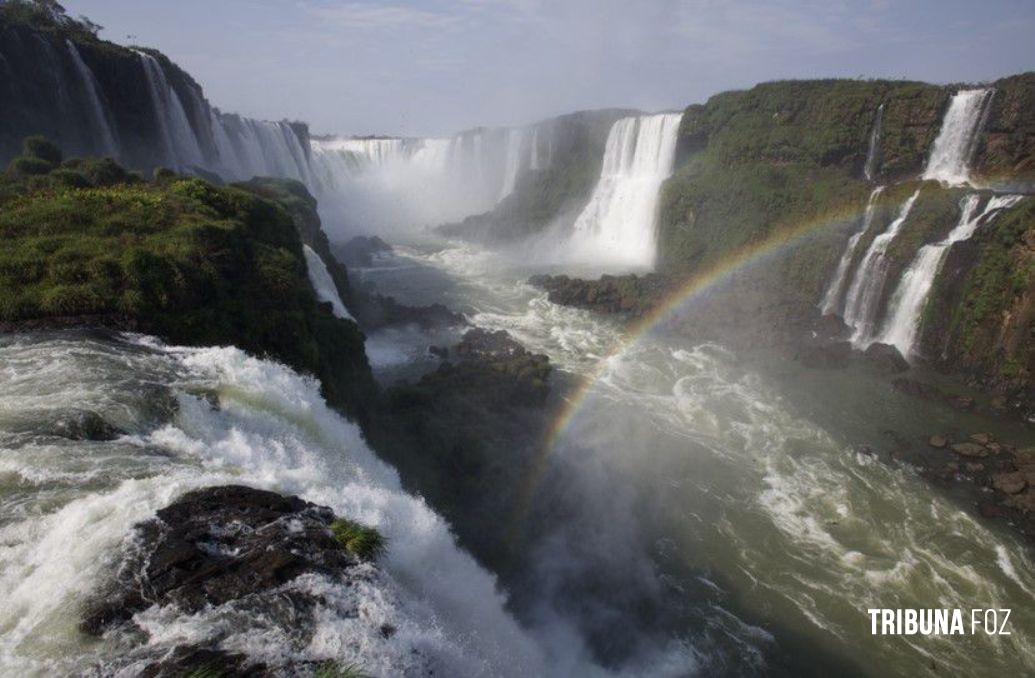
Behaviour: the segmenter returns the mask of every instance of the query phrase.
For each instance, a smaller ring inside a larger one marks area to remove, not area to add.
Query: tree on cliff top
[[[0,18],[40,26],[46,25],[87,34],[95,37],[103,27],[82,16],[75,18],[68,16],[65,7],[55,0],[0,0]]]

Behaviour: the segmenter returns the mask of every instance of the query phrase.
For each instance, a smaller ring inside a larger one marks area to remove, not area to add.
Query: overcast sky
[[[317,133],[437,135],[473,126],[516,124],[579,109],[618,106],[655,110],[684,107],[719,91],[779,78],[846,77],[904,77],[935,82],[980,81],[1035,68],[1035,0],[458,0],[64,0],[69,13],[85,15],[106,27],[102,35],[112,41],[156,46],[196,77],[215,106],[258,118],[306,120]]]

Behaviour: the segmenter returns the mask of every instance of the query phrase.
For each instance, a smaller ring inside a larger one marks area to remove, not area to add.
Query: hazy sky
[[[114,41],[158,47],[197,78],[214,104],[224,109],[269,119],[293,118],[308,121],[315,132],[415,134],[445,133],[477,125],[516,124],[578,109],[619,106],[656,110],[682,107],[720,91],[771,79],[840,76],[905,77],[936,82],[978,81],[1035,68],[1035,0],[532,0],[70,0],[64,0],[70,14],[84,14],[106,27],[103,36]]]

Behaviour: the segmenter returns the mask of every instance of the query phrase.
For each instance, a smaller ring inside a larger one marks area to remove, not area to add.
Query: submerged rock
[[[72,440],[111,441],[125,434],[125,432],[107,421],[98,413],[88,410],[70,410],[56,415],[50,425],[44,428],[44,432]]]

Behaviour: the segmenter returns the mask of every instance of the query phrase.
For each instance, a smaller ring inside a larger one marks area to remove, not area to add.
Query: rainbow
[[[766,238],[743,246],[718,262],[696,273],[674,289],[657,307],[629,327],[623,337],[609,353],[598,361],[595,368],[589,373],[571,395],[549,427],[543,443],[529,470],[520,493],[518,506],[520,511],[526,511],[534,492],[547,468],[549,460],[557,443],[567,430],[586,402],[594,387],[604,373],[610,360],[624,353],[691,300],[730,278],[736,273],[793,247],[814,234],[861,217],[864,206],[854,205],[825,213],[815,218],[793,226],[776,229]]]

